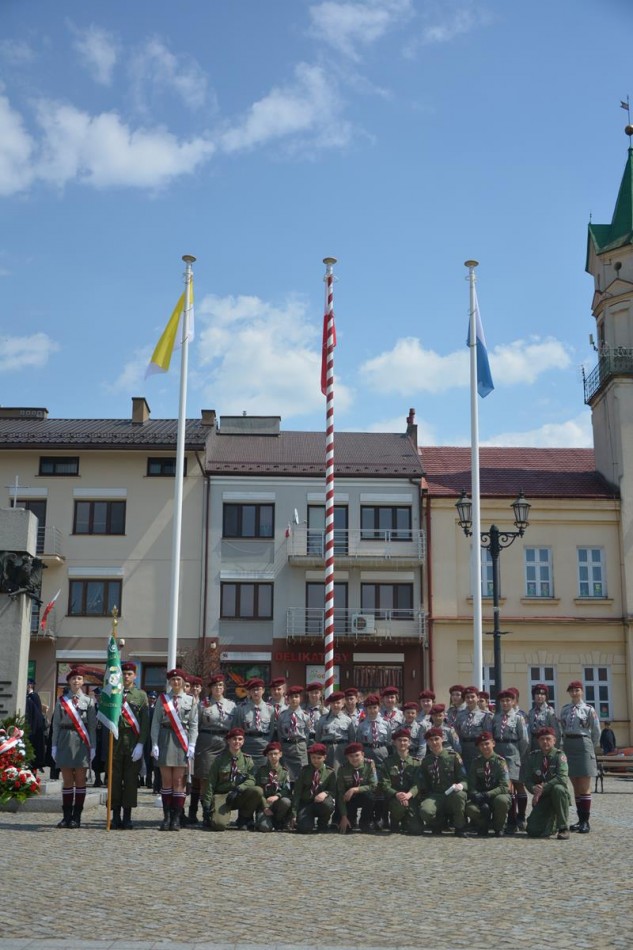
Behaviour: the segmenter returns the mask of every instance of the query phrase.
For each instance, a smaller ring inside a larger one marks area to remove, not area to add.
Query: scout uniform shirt
[[[205,809],[210,808],[213,798],[216,793],[220,795],[227,794],[233,790],[242,791],[249,787],[255,787],[254,763],[251,757],[239,751],[235,757],[227,750],[214,759],[209,772],[207,788],[204,796],[203,805]]]
[[[554,746],[549,753],[545,754],[540,749],[530,752],[527,756],[521,772],[521,780],[531,793],[536,785],[542,785],[544,796],[546,791],[556,785],[560,785],[567,789],[568,773],[567,756],[559,749]]]
[[[520,769],[522,760],[528,750],[529,743],[525,721],[521,713],[514,709],[510,709],[506,714],[501,709],[495,712],[492,721],[491,731],[496,744],[496,752],[505,758],[509,769],[510,780],[519,780]]]
[[[259,767],[256,772],[255,777],[255,784],[263,789],[264,798],[275,796],[290,798],[291,794],[288,771],[280,765],[273,767],[268,764]]]
[[[324,791],[334,800],[336,796],[336,777],[333,769],[324,764],[317,770],[310,764],[303,767],[294,788],[292,806],[292,814],[296,817],[299,806],[312,803],[316,795]]]
[[[420,760],[410,755],[402,758],[396,753],[389,756],[380,766],[380,786],[387,800],[394,798],[398,792],[412,792],[412,799],[418,794],[417,779]]]
[[[344,800],[344,793],[355,786],[359,788],[359,794],[373,795],[377,787],[377,777],[375,765],[371,760],[365,760],[357,769],[347,762],[339,768],[336,781],[337,789],[337,801],[339,810],[342,817],[346,817],[348,806],[354,803],[354,797],[349,803]]]
[[[131,752],[136,744],[140,743],[144,745],[149,735],[149,706],[146,692],[136,687],[132,687],[123,693],[123,700],[127,702],[133,715],[137,721],[140,731],[137,736],[132,725],[121,712],[118,725],[119,735],[115,743],[115,747],[123,743]]]
[[[96,708],[93,699],[81,690],[75,695],[69,690],[64,698],[73,705],[89,736],[90,750],[86,745],[75,726],[73,720],[63,707],[58,699],[54,711],[52,723],[52,746],[57,747],[56,765],[60,768],[89,767],[91,755],[90,749],[94,749],[96,744]]]
[[[430,753],[422,760],[418,769],[418,786],[422,798],[444,794],[449,787],[457,783],[462,783],[465,791],[467,787],[467,783],[461,756],[451,750],[443,750],[438,757]]]
[[[468,787],[471,792],[484,793],[492,799],[500,795],[510,795],[509,773],[507,763],[503,757],[494,752],[488,760],[481,755],[477,755],[472,762],[468,774]]]
[[[594,746],[599,745],[600,728],[595,709],[582,700],[577,704],[565,704],[561,710],[560,721],[564,737],[575,737],[580,736],[591,739]]]
[[[536,734],[540,728],[550,727],[555,730],[556,745],[559,745],[561,736],[560,727],[554,708],[546,703],[539,705],[535,705],[528,711],[526,719],[526,723],[532,750],[535,750],[539,748]]]

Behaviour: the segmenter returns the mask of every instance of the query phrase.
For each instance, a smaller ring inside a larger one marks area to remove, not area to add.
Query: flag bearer
[[[135,687],[136,666],[133,662],[127,661],[121,665],[123,680],[123,691],[121,713],[118,725],[118,738],[114,741],[112,767],[112,828],[132,829],[131,812],[137,805],[138,780],[144,745],[149,733],[149,709],[147,696],[144,691]]]

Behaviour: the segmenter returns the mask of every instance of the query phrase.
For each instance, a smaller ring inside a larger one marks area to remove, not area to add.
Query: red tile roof
[[[594,449],[570,448],[550,448],[480,447],[480,478],[481,494],[485,496],[515,497],[522,489],[529,501],[531,497],[569,498],[574,497],[618,497],[618,491],[595,470]],[[419,450],[425,472],[428,491],[431,496],[458,496],[464,488],[471,492],[471,447],[422,446]]]

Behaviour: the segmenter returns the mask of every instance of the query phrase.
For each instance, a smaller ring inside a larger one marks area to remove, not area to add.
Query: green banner
[[[102,690],[99,697],[99,703],[97,715],[98,720],[111,731],[115,739],[118,738],[118,725],[121,712],[123,689],[121,665],[120,656],[115,637],[111,635],[108,645],[108,654]]]

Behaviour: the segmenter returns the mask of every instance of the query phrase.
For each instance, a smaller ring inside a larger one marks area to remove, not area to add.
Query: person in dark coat
[[[25,718],[28,728],[28,734],[33,750],[33,757],[28,766],[34,773],[44,768],[45,763],[46,729],[46,721],[43,711],[40,697],[35,690],[35,681],[30,679],[27,683],[27,694],[25,706]]]

